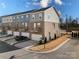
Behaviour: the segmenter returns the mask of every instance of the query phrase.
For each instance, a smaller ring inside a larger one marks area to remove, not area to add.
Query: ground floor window
[[[34,23],[34,30],[36,30],[37,24],[38,23]]]
[[[39,23],[34,23],[34,30],[38,31],[39,29],[40,31],[41,24]]]

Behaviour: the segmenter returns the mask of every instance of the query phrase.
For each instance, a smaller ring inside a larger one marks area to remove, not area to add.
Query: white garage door
[[[36,40],[37,41],[41,40],[42,36],[43,35],[32,34],[32,40]]]
[[[7,31],[7,34],[12,34],[12,31]]]
[[[14,37],[15,36],[19,36],[20,34],[20,32],[13,32]]]
[[[29,37],[29,33],[25,32],[21,32],[21,36],[24,36]]]

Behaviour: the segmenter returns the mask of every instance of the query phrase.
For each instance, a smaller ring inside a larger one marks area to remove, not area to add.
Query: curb
[[[48,51],[38,52],[36,51],[29,50],[29,48],[31,48],[33,45],[32,46],[26,47],[26,49],[23,49],[30,52],[34,52],[34,53],[50,53],[53,52],[59,49],[60,47],[62,47],[64,44],[67,43],[70,39],[69,38],[65,41],[62,43],[60,45],[53,49]],[[27,50],[26,49],[27,49]]]

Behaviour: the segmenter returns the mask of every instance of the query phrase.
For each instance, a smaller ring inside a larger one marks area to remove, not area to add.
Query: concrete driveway
[[[1,38],[0,37],[0,41],[3,41],[10,45],[14,45],[15,47],[22,48],[30,46],[36,44],[36,41],[27,39],[22,41],[16,41],[12,35],[11,37]]]
[[[28,41],[18,43],[13,46],[15,46],[19,48],[22,48],[34,45],[35,43],[36,45],[36,42],[32,40],[28,40]]]
[[[5,41],[9,39],[14,38],[14,36],[10,36],[8,37],[4,37],[0,38],[0,41]]]

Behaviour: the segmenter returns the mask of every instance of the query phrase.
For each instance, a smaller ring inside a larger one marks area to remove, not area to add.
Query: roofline
[[[0,16],[0,17],[4,17],[16,15],[23,14],[28,12],[31,13],[28,11],[23,11],[25,12],[20,12],[11,14]],[[29,10],[32,11],[34,10]]]
[[[36,10],[36,9],[28,11],[15,13],[7,15],[1,16],[0,17],[4,17],[16,15],[27,13],[32,13],[40,11],[44,11],[51,7],[50,5],[49,7],[43,8]],[[42,10],[43,9],[45,10]]]
[[[1,16],[0,17],[4,17],[16,15],[28,13],[32,13],[40,11],[44,11],[52,7],[53,6],[48,6],[50,7],[43,8],[36,10],[35,9],[33,10],[22,12],[15,13],[7,15]],[[59,18],[60,16],[60,15],[54,6],[53,8],[58,16]],[[42,10],[43,9],[45,10]]]
[[[55,11],[58,16],[59,18],[60,16],[60,15],[55,7],[53,7]]]

